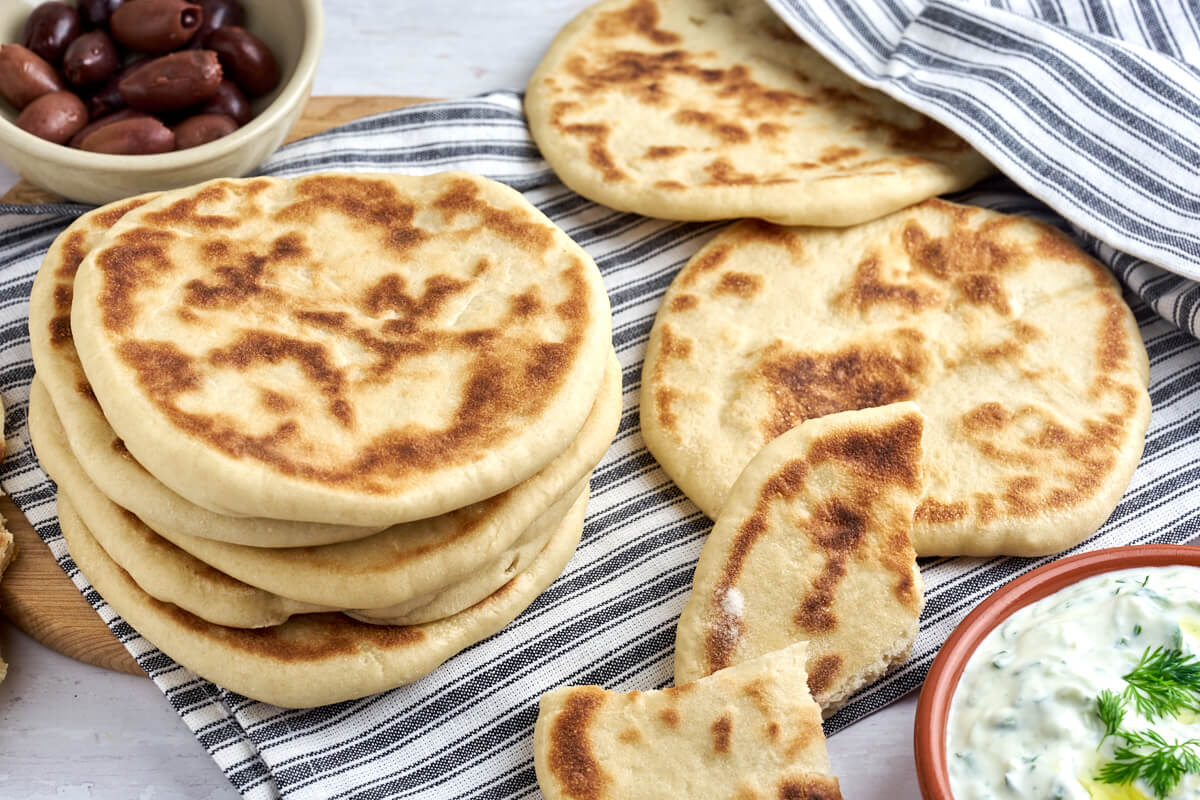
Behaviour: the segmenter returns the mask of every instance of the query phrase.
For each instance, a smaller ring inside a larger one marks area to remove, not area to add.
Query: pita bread
[[[346,611],[351,617],[368,623],[392,625],[414,625],[445,618],[466,609],[490,595],[527,567],[545,547],[551,536],[565,525],[571,524],[563,519],[583,518],[586,512],[587,479],[569,491],[537,519],[510,549],[463,580],[432,593],[388,607]]]
[[[500,496],[438,517],[398,525],[368,538],[317,547],[279,548],[255,548],[184,535],[165,527],[154,531],[177,547],[224,574],[269,593],[316,607],[361,609],[385,608],[438,594],[488,568],[494,562],[513,558],[514,545],[542,513],[564,499],[566,504],[556,512],[561,516],[609,445],[619,422],[621,406],[620,366],[611,352],[604,385],[580,436],[546,469]],[[50,409],[38,417],[48,425],[55,419]]]
[[[799,643],[684,685],[658,691],[614,693],[597,686],[562,687],[542,696],[534,734],[534,764],[539,785],[546,800],[584,799],[657,800],[662,797],[695,800],[730,800],[734,798],[806,798],[810,800],[834,800],[842,798],[837,779],[831,776],[819,711],[806,689],[805,643]]]
[[[540,471],[576,438],[600,389],[611,339],[610,307],[601,277],[591,257],[513,189],[466,172],[422,176],[327,174],[288,179],[222,179],[170,192],[124,215],[79,265],[71,311],[75,348],[105,416],[135,459],[174,492],[217,513],[366,526],[424,519],[490,498]]]
[[[807,421],[770,442],[747,466],[737,480],[702,551],[693,580],[693,590],[678,623],[675,653],[675,681],[682,684],[806,639],[808,688],[827,716],[842,706],[851,694],[906,658],[917,631],[923,602],[921,578],[910,536],[914,509],[921,494],[922,415],[914,404],[905,402],[866,410],[843,412]]]
[[[881,216],[932,196],[967,187],[993,170],[985,159],[947,129],[881,93],[858,85],[795,36],[761,0],[605,0],[584,11],[558,35],[528,85],[525,107],[532,134],[547,161],[566,185],[588,198],[620,210],[669,219],[700,220],[757,217],[785,224],[851,225]]]
[[[359,698],[418,680],[463,649],[494,634],[515,618],[554,581],[570,560],[582,532],[582,521],[567,536],[555,537],[528,568],[487,599],[450,618],[417,626],[379,626],[355,621],[342,614],[305,614],[278,626],[249,630],[213,625],[173,605],[151,598],[108,556],[83,523],[64,494],[58,496],[60,523],[72,558],[97,591],[121,617],[168,656],[200,676],[230,690],[262,702],[290,708],[305,708]]]
[[[29,416],[30,437],[40,463],[58,486],[58,491],[67,494],[102,547],[137,583],[141,589],[157,599],[177,605],[212,623],[243,628],[254,628],[280,624],[295,614],[320,612],[334,609],[294,601],[250,586],[224,574],[193,557],[156,534],[132,514],[107,499],[87,477],[72,455],[61,428],[54,416],[53,406],[41,382],[35,377],[31,389]]]
[[[44,258],[31,290],[29,322],[31,346],[36,372],[52,398],[75,453],[85,470],[107,496],[154,527],[169,526],[188,535],[265,547],[311,546],[362,538],[381,530],[383,526],[366,527],[274,520],[261,517],[232,517],[200,508],[167,489],[132,458],[103,415],[75,351],[70,323],[74,279],[81,260],[125,214],[159,196],[156,192],[102,207],[83,215],[55,239]]]
[[[1035,555],[1059,552],[1091,534],[1106,520],[1127,486],[1140,457],[1150,413],[1148,359],[1135,322],[1112,275],[1060,232],[1031,219],[933,200],[852,229],[785,228],[749,221],[732,226],[699,251],[676,277],[663,300],[648,342],[641,393],[641,431],[652,453],[686,494],[715,519],[740,471],[766,443],[807,418],[912,399],[925,414],[925,493],[916,513],[912,534],[918,555]]]

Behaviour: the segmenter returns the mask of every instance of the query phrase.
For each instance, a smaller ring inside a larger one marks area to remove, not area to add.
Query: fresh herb
[[[1105,733],[1101,740],[1100,745],[1110,736],[1116,735],[1124,718],[1127,703],[1125,697],[1105,688],[1098,696],[1096,702],[1096,712],[1105,726]]]
[[[1183,711],[1200,711],[1200,660],[1179,650],[1160,648],[1147,648],[1136,666],[1123,677],[1127,685],[1121,693],[1105,689],[1097,696],[1095,712],[1106,728],[1100,744],[1112,735],[1123,741],[1115,750],[1113,759],[1100,769],[1097,780],[1111,784],[1128,784],[1143,779],[1158,800],[1164,800],[1178,785],[1186,773],[1200,774],[1200,739],[1168,742],[1154,730],[1129,731],[1121,728],[1130,700],[1144,717],[1150,720],[1167,716],[1176,716]]]
[[[1187,773],[1200,774],[1200,740],[1192,739],[1168,743],[1158,732],[1149,729],[1137,732],[1119,731],[1114,734],[1124,740],[1124,744],[1115,749],[1114,759],[1103,766],[1097,776],[1100,781],[1111,784],[1129,784],[1140,778],[1144,780],[1158,800],[1165,800]]]
[[[1142,626],[1139,624],[1135,624],[1133,628],[1133,635],[1138,637],[1142,631]]]
[[[1200,711],[1200,660],[1177,649],[1170,650],[1159,647],[1152,651],[1147,647],[1136,667],[1123,677],[1128,685],[1123,694],[1132,698],[1139,712],[1152,722],[1156,717],[1175,716],[1183,710]]]

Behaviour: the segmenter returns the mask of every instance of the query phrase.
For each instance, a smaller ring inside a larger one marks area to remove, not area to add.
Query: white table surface
[[[149,679],[128,676],[81,664],[46,649],[0,618],[0,652],[9,664],[8,679],[0,685],[0,799],[142,800],[235,798],[236,792]],[[555,32],[590,2],[577,0],[332,0],[326,3],[326,43],[314,87],[314,94],[410,95],[460,97],[498,88],[522,88]],[[829,739],[830,757],[847,799],[917,800],[919,796],[913,765],[911,742],[915,694]],[[0,165],[0,194],[10,188],[17,176]]]

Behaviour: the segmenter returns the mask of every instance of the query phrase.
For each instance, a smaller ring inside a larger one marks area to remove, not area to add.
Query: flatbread
[[[484,500],[539,472],[575,439],[599,391],[611,342],[611,316],[601,275],[588,254],[513,189],[467,172],[421,176],[328,174],[289,178],[222,179],[167,193],[122,217],[79,265],[70,316],[76,349],[104,415],[137,461],[177,494],[218,513],[365,526],[424,519]]]
[[[661,304],[648,344],[641,391],[641,425],[646,444],[671,477],[706,514],[715,519],[742,469],[766,443],[807,418],[913,399],[925,414],[925,491],[914,521],[913,536],[918,555],[1038,555],[1059,552],[1091,534],[1107,519],[1128,484],[1142,451],[1150,412],[1148,359],[1137,326],[1112,275],[1057,230],[1027,218],[933,200],[852,229],[783,228],[748,220],[728,228],[695,255],[673,281]]]
[[[417,625],[450,617],[476,604],[492,594],[528,567],[547,546],[552,537],[569,535],[583,525],[589,491],[586,479],[542,515],[510,551],[458,583],[433,593],[388,608],[344,611],[354,619],[377,625]]]
[[[112,502],[99,491],[73,457],[49,397],[39,379],[35,377],[31,389],[29,412],[30,437],[40,463],[57,485],[58,491],[67,495],[105,551],[132,577],[143,591],[160,600],[175,604],[212,623],[243,628],[256,628],[279,624],[296,614],[335,610],[282,597],[248,585],[226,575],[191,556],[152,531],[134,515]]]
[[[794,35],[761,0],[605,0],[580,13],[556,38],[529,83],[524,107],[538,148],[565,184],[586,197],[620,210],[669,219],[702,220],[757,217],[785,224],[852,226],[933,196],[968,186],[993,170],[985,159],[949,130],[881,93],[858,85]]]
[[[565,524],[564,519],[573,515],[584,515],[586,511],[583,501],[588,483],[587,479],[569,491],[537,519],[506,552],[460,581],[434,592],[388,607],[352,610],[346,613],[358,620],[375,624],[406,625],[420,624],[450,616],[473,605],[494,592],[527,566],[544,548],[550,537]]]
[[[837,779],[831,776],[819,710],[806,690],[805,643],[798,643],[691,683],[657,691],[609,692],[598,686],[561,687],[542,696],[534,732],[534,767],[545,800],[609,800],[657,800],[661,798],[687,798],[691,800],[731,800],[735,798],[805,798],[809,800],[839,800],[841,795]]]
[[[29,321],[31,346],[36,372],[50,394],[70,440],[73,450],[88,473],[106,495],[153,526],[167,525],[189,535],[263,547],[311,546],[363,538],[386,526],[331,525],[252,517],[233,517],[202,509],[167,489],[132,458],[105,418],[78,359],[71,332],[70,315],[75,274],[82,259],[123,215],[160,196],[157,192],[111,204],[82,215],[55,239],[44,258],[31,290]]]
[[[385,608],[431,596],[467,579],[499,559],[512,559],[514,545],[541,514],[564,498],[568,506],[612,440],[622,411],[620,367],[610,352],[605,381],[594,408],[578,438],[546,469],[500,496],[438,517],[398,525],[368,538],[317,547],[258,548],[187,536],[166,527],[153,529],[167,541],[224,574],[269,593],[313,606],[359,609]],[[49,425],[56,421],[52,413],[39,414],[37,422]]]
[[[678,623],[675,652],[675,681],[685,683],[800,641],[807,641],[808,688],[827,716],[842,706],[853,692],[880,677],[891,666],[904,660],[916,635],[923,602],[921,577],[910,536],[914,510],[921,494],[922,415],[914,404],[907,402],[876,408],[838,413],[805,422],[771,441],[747,466],[737,480],[702,551],[693,580],[693,590]]]
[[[73,560],[103,598],[130,625],[175,661],[217,685],[262,702],[290,708],[305,708],[363,697],[421,679],[459,651],[499,631],[533,602],[566,567],[578,543],[583,525],[564,538],[553,537],[547,549],[525,570],[490,597],[453,617],[419,626],[379,626],[355,621],[341,614],[311,614],[298,616],[279,626],[249,630],[214,625],[145,593],[103,550],[75,512],[65,494],[58,497],[60,524]]]

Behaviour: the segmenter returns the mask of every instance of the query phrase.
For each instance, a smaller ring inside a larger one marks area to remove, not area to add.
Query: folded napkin
[[[530,742],[540,694],[562,684],[596,683],[617,691],[670,685],[675,622],[690,589],[692,570],[711,524],[658,467],[639,437],[637,404],[644,347],[660,298],[678,269],[723,225],[666,222],[615,212],[565,190],[541,160],[524,124],[519,94],[500,92],[465,101],[438,103],[371,117],[281,149],[263,168],[264,175],[294,175],[323,170],[428,172],[464,168],[505,182],[520,190],[593,255],[606,279],[614,314],[614,342],[623,368],[624,412],[614,444],[594,474],[588,520],[581,546],[563,576],[506,629],[458,655],[418,683],[372,697],[310,710],[286,711],[222,690],[171,661],[114,614],[70,561],[54,514],[54,487],[33,457],[25,422],[32,368],[26,327],[31,280],[49,243],[83,208],[75,205],[0,206],[0,383],[8,413],[9,451],[0,478],[69,575],[162,691],[239,791],[251,798],[429,797],[523,797],[536,794]],[[1076,235],[1123,278],[1150,355],[1153,410],[1144,454],[1129,490],[1104,528],[1072,552],[1122,544],[1189,541],[1200,531],[1200,342],[1180,329],[1194,330],[1189,303],[1166,301],[1167,291],[1194,298],[1196,288],[1076,230]],[[940,644],[968,610],[1002,584],[1049,559],[958,559],[934,559],[922,564],[927,603],[912,656],[902,667],[864,691],[825,725],[831,734],[919,686]],[[1047,220],[1070,230],[1064,219],[1002,177],[952,199]],[[1087,218],[1079,228],[1109,235],[1100,218]]]

